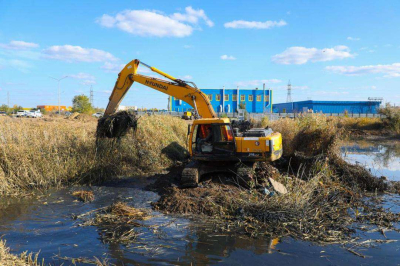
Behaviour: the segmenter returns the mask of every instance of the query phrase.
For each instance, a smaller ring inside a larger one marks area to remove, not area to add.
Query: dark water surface
[[[139,178],[123,181],[116,184],[107,184],[103,186],[83,187],[83,189],[93,190],[96,198],[92,203],[77,202],[70,192],[81,189],[77,187],[50,191],[45,195],[32,199],[1,199],[8,207],[0,211],[0,234],[5,238],[13,253],[19,253],[27,250],[31,252],[40,252],[40,258],[54,265],[70,265],[72,261],[59,259],[59,257],[107,258],[112,263],[119,265],[198,265],[211,264],[234,265],[392,265],[400,265],[400,234],[395,232],[386,232],[386,238],[379,232],[359,232],[360,241],[371,239],[391,239],[397,242],[376,245],[369,248],[354,248],[358,252],[368,257],[362,258],[351,253],[339,245],[318,246],[307,242],[297,241],[290,238],[278,239],[251,239],[242,235],[233,235],[215,232],[214,225],[210,222],[163,214],[152,211],[152,218],[141,222],[143,226],[137,228],[140,234],[134,244],[126,245],[105,242],[95,226],[78,226],[83,221],[71,219],[73,215],[79,215],[95,209],[103,207],[120,200],[127,201],[135,207],[151,209],[150,203],[158,199],[158,194],[143,189],[152,180]],[[390,148],[380,143],[348,143],[343,149],[347,160],[366,164],[374,171],[393,180],[400,180],[399,158],[393,150],[387,154]],[[396,212],[400,211],[400,196],[384,195],[382,204]],[[382,157],[390,158],[379,163]]]

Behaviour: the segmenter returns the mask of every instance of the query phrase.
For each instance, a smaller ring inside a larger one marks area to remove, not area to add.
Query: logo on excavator
[[[167,86],[153,82],[153,81],[146,80],[145,83],[147,85],[149,85],[160,89],[167,90],[168,90],[168,86]]]

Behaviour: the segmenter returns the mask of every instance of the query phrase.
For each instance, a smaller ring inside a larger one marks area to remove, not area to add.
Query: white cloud
[[[381,74],[385,75],[382,77],[400,77],[400,63],[392,63],[394,64],[386,65],[377,65],[355,66],[330,66],[326,67],[326,70],[336,73],[352,76],[371,74]]]
[[[186,49],[192,48],[194,46],[188,45],[184,45],[183,47]]]
[[[292,86],[292,89],[297,90],[307,90],[310,88],[307,86]]]
[[[96,79],[93,75],[81,72],[77,74],[69,74],[68,77],[70,77],[74,79],[77,79],[82,80],[81,84],[86,85],[91,85],[96,84]]]
[[[376,52],[372,49],[367,48],[369,47],[361,47],[360,50],[365,51],[371,53]]]
[[[188,22],[194,24],[198,24],[199,20],[204,20],[204,22],[208,25],[206,26],[213,27],[214,23],[210,20],[202,9],[195,10],[190,6],[189,6],[185,8],[186,13],[182,14],[183,13],[175,13],[170,17],[173,19],[180,21]]]
[[[102,67],[101,65],[101,70],[102,68],[105,72],[112,73],[119,73],[125,66],[125,64],[119,64],[107,62],[106,61]]]
[[[105,62],[103,66],[99,67],[102,69],[106,72],[111,73],[119,73],[126,65],[127,64],[117,63]],[[138,72],[139,73],[150,73],[151,71],[147,68],[143,67],[139,65]]]
[[[96,78],[93,75],[81,72],[77,73],[79,74],[69,74],[68,76],[75,79],[90,79],[94,80]]]
[[[267,21],[263,22],[253,21],[236,20],[234,21],[228,22],[224,24],[224,27],[227,28],[242,29],[246,28],[263,29],[269,29],[275,27],[281,27],[287,25],[287,24],[284,20],[276,21]]]
[[[65,45],[60,46],[52,46],[48,48],[43,51],[43,57],[51,59],[60,60],[70,62],[100,62],[117,61],[118,59],[114,57],[111,53],[96,49],[90,48],[83,48],[79,46]]]
[[[276,55],[272,57],[272,61],[279,64],[304,64],[309,61],[314,62],[326,61],[330,61],[338,59],[351,58],[355,56],[355,54],[351,54],[348,47],[343,45],[339,45],[332,48],[326,48],[322,49],[301,47],[291,47],[287,49],[282,53]]]
[[[22,72],[26,73],[28,69],[32,68],[32,65],[29,63],[25,61],[17,59],[10,59],[8,60],[0,58],[0,69],[3,68],[10,67],[18,70]]]
[[[316,91],[312,93],[312,95],[319,96],[334,96],[343,95],[347,95],[350,93],[347,91],[328,91],[322,90],[320,91]]]
[[[220,58],[223,60],[236,60],[236,58],[234,56],[230,55],[222,55]]]
[[[291,86],[292,90],[306,90],[310,89],[309,87],[305,85],[301,86],[297,86],[293,85]],[[287,88],[287,85],[283,85],[279,86],[271,86],[272,89],[279,90],[285,90],[286,92]]]
[[[39,47],[39,45],[35,43],[26,42],[22,41],[10,41],[8,44],[4,44],[0,43],[0,48],[2,48],[10,50],[26,50]]]
[[[353,41],[357,41],[362,40],[360,38],[356,37],[347,37],[347,40]]]
[[[186,76],[181,76],[180,79],[185,80],[191,80],[193,77],[190,75],[184,75]]]
[[[197,25],[201,19],[211,28],[214,24],[205,14],[204,10],[200,9],[196,10],[189,6],[185,8],[185,13],[175,13],[170,16],[159,13],[161,12],[142,10],[127,10],[120,12],[116,15],[112,16],[105,14],[95,22],[107,28],[116,28],[134,35],[143,36],[170,37],[185,37],[191,35],[194,29],[191,25]]]
[[[274,84],[282,82],[281,80],[277,79],[266,79],[262,80],[256,80],[242,81],[236,82],[236,85],[240,87],[258,86],[264,84],[264,83],[269,84]]]

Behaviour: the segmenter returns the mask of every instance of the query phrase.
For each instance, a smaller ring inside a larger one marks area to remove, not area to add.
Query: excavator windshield
[[[200,124],[194,126],[192,140],[192,150],[194,154],[223,154],[227,153],[232,154],[235,150],[235,143],[231,126],[230,124]]]

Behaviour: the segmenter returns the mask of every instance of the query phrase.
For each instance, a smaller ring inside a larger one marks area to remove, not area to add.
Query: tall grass
[[[386,117],[383,121],[385,126],[391,130],[398,134],[400,134],[400,108],[391,107],[387,107],[380,110],[380,113],[385,115]]]
[[[302,152],[308,155],[315,155],[329,152],[331,151],[327,149],[331,149],[335,147],[334,143],[342,132],[337,128],[336,123],[325,116],[317,115],[308,115],[294,119],[286,118],[270,122],[269,125],[271,127],[276,131],[282,134],[284,156],[292,156],[296,151]]]
[[[15,255],[10,253],[10,249],[6,247],[6,243],[4,240],[0,240],[0,264],[3,266],[36,266],[45,265],[44,261],[40,262],[38,260],[38,253],[34,254],[32,253],[28,254],[27,252],[24,252],[18,255]]]
[[[106,180],[116,176],[140,174],[144,172],[158,170],[172,165],[174,157],[183,157],[180,152],[185,146],[186,123],[178,118],[163,116],[144,116],[139,119],[136,136],[130,135],[119,141],[101,140],[96,147],[95,131],[98,124],[94,121],[83,121],[63,119],[34,120],[22,119],[0,118],[0,195],[9,194],[14,194],[31,189],[46,189],[50,187],[73,183],[94,183]]]

